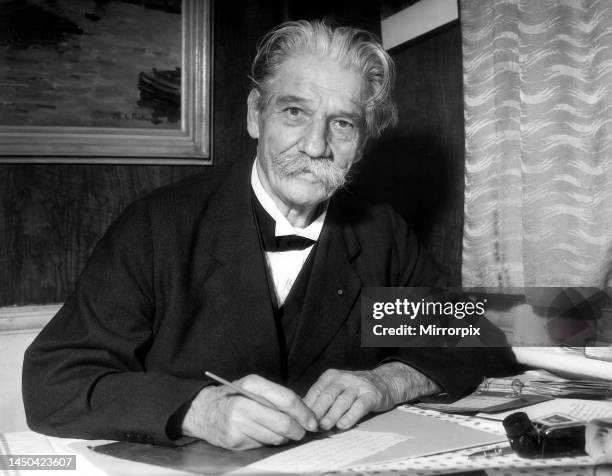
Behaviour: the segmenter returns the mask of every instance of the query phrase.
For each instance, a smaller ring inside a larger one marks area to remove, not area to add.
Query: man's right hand
[[[249,375],[233,383],[262,397],[274,405],[277,409],[271,409],[241,395],[237,394],[228,386],[210,386],[203,389],[192,402],[182,424],[183,435],[203,439],[214,445],[234,450],[243,450],[268,445],[280,445],[292,440],[300,440],[304,435],[306,430],[313,431],[317,430],[317,422],[314,414],[293,391],[256,375]]]

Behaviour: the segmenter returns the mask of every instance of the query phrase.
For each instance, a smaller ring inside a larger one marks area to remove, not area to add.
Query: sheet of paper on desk
[[[328,438],[309,443],[274,456],[267,461],[261,460],[247,467],[265,471],[272,471],[272,467],[276,470],[298,472],[293,462],[296,455],[303,459],[303,465],[313,472],[330,470],[328,466],[316,466],[321,462],[330,465],[337,464],[339,468],[359,464],[388,462],[402,459],[428,455],[506,441],[505,436],[462,426],[452,422],[438,420],[421,414],[411,413],[396,409],[389,412],[377,415],[360,423],[356,429]],[[274,465],[260,468],[261,463]],[[346,458],[341,461],[343,457],[342,452],[346,452]],[[338,446],[347,446],[339,451]]]
[[[505,435],[495,434],[490,432],[468,427],[449,421],[445,421],[424,415],[395,409],[393,411],[381,414],[359,424],[359,429],[366,431],[391,432],[413,437],[387,449],[363,459],[359,463],[380,462],[422,456],[506,441]]]
[[[354,429],[346,432],[337,434],[325,439],[314,441],[261,460],[246,468],[251,470],[285,472],[289,469],[293,472],[303,473],[338,470],[348,467],[350,464],[388,448],[411,437],[393,433],[373,432]]]
[[[597,418],[612,418],[612,401],[608,401],[572,399],[555,399],[527,407],[521,410],[528,415],[530,419],[539,418],[555,413],[559,413],[567,415],[579,420],[586,421]],[[479,417],[501,421],[514,411],[509,411],[504,413],[492,414],[478,414]]]

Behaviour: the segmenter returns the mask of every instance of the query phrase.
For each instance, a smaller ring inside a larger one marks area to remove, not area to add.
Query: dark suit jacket
[[[207,191],[200,177],[157,191],[132,205],[114,222],[94,251],[71,296],[26,352],[23,379],[23,396],[30,428],[52,435],[168,443],[167,425],[171,416],[210,382],[203,374],[206,369],[232,380],[254,372],[303,393],[328,368],[372,369],[386,359],[400,359],[434,379],[455,399],[472,389],[484,376],[502,373],[510,355],[506,348],[496,356],[486,349],[401,349],[361,348],[359,298],[362,286],[414,286],[441,283],[439,274],[402,219],[386,206],[373,207],[341,192],[332,199],[319,243],[300,321],[284,375],[262,255],[251,206],[250,162],[239,161],[214,193]]]

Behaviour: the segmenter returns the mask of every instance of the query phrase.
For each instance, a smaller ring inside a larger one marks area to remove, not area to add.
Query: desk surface
[[[352,473],[359,474],[369,473],[386,474],[401,474],[418,476],[450,474],[505,476],[523,475],[572,476],[593,476],[592,460],[588,457],[562,458],[543,460],[525,460],[513,455],[508,455],[486,458],[469,459],[467,455],[474,452],[474,448],[424,457],[410,458],[387,463],[353,467]],[[99,440],[91,441],[47,437],[33,432],[1,434],[0,441],[0,454],[24,455],[77,454],[77,471],[53,471],[52,476],[79,476],[116,475],[135,476],[139,475],[156,476],[166,475],[173,476],[184,476],[190,473],[115,458],[93,452],[87,447],[108,442]],[[490,431],[503,431],[500,423],[457,415],[448,415],[433,411],[405,406],[404,410],[436,418]],[[24,475],[44,474],[40,472],[22,472]],[[4,472],[0,469],[0,475],[19,473]],[[242,469],[240,474],[253,474]],[[291,468],[287,468],[287,472],[291,474]]]

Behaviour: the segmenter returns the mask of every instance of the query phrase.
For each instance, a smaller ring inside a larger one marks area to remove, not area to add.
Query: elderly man
[[[391,348],[363,348],[360,344],[359,296],[362,286],[412,286],[441,284],[440,276],[402,219],[386,206],[374,207],[341,190],[354,163],[361,157],[365,143],[395,121],[395,109],[390,98],[393,64],[371,33],[344,27],[333,28],[321,21],[285,23],[262,38],[252,69],[253,88],[248,97],[248,132],[257,142],[257,157],[238,161],[218,188],[207,191],[198,177],[154,193],[128,208],[97,246],[72,296],[26,352],[24,368],[24,399],[31,428],[52,435],[127,440],[168,444],[181,436],[197,437],[227,448],[242,449],[302,439],[306,431],[349,428],[369,412],[388,410],[399,403],[442,392],[455,399],[472,389],[484,376],[502,372],[511,354],[506,350]],[[206,369],[232,380],[271,403],[264,406],[204,377]]]

